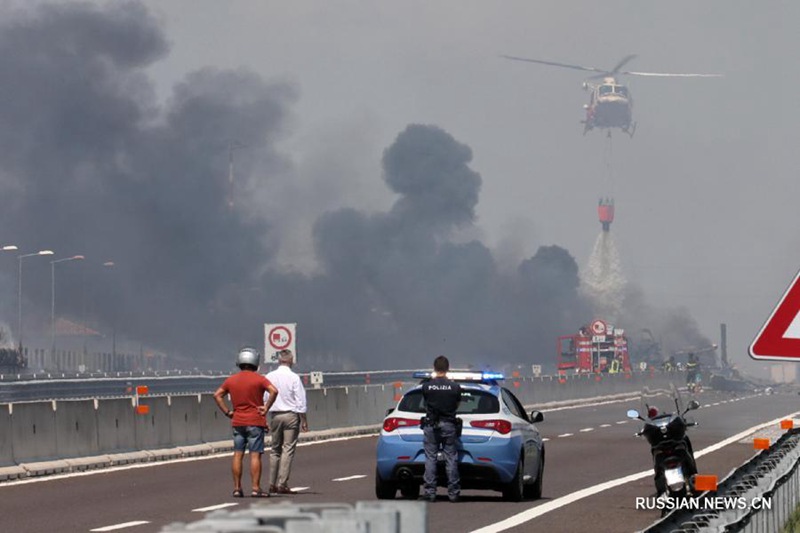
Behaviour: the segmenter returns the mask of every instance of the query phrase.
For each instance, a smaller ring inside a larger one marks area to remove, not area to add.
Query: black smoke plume
[[[0,70],[3,74],[0,104],[0,189],[5,200],[0,216],[3,243],[18,244],[21,254],[51,247],[59,258],[83,253],[86,262],[59,269],[59,315],[86,320],[108,335],[109,330],[199,366],[229,368],[238,345],[261,343],[263,322],[298,322],[298,358],[306,369],[428,367],[436,354],[448,354],[454,366],[545,363],[555,362],[555,338],[591,320],[590,306],[578,292],[578,267],[569,252],[557,246],[542,247],[509,275],[499,270],[491,251],[482,243],[457,238],[474,223],[482,179],[471,167],[472,150],[437,126],[409,125],[383,153],[383,180],[398,197],[388,210],[369,214],[348,208],[318,214],[311,236],[320,272],[310,275],[281,271],[275,261],[282,221],[263,212],[254,200],[270,193],[270,184],[292,175],[290,160],[275,147],[285,137],[295,91],[288,84],[268,84],[251,72],[205,69],[188,74],[162,104],[144,70],[169,53],[167,39],[155,19],[138,2],[113,2],[102,7],[81,3],[45,5],[5,19],[0,26]],[[29,337],[45,334],[49,305],[46,260],[26,260],[25,306],[31,318]],[[1,311],[7,323],[15,321],[14,260],[7,260]],[[238,139],[246,139],[248,156],[238,159],[233,209],[227,177],[228,150]]]
[[[190,74],[176,87],[168,104],[160,108],[144,69],[168,52],[167,41],[156,21],[137,3],[112,3],[102,7],[80,3],[42,6],[4,22],[0,31],[0,71],[4,72],[0,105],[0,186],[7,201],[0,215],[4,240],[19,245],[21,254],[49,247],[60,257],[85,254],[81,281],[59,285],[59,313],[100,320],[107,328],[112,321],[120,333],[172,353],[208,354],[230,346],[230,330],[237,318],[218,313],[218,297],[230,286],[249,285],[269,258],[269,227],[263,221],[228,209],[227,146],[235,138],[245,138],[259,144],[259,175],[268,176],[285,165],[271,144],[281,137],[292,92],[288,86],[265,84],[258,76],[242,71],[203,70]],[[25,300],[29,307],[49,301],[49,283],[35,283],[46,260],[26,260]],[[101,263],[111,260],[116,266],[103,269]],[[6,304],[5,316],[16,315]],[[244,197],[252,184],[242,184]],[[242,176],[254,170],[242,167]]]

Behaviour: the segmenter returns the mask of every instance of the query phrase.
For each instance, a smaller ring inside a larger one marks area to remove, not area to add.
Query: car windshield
[[[497,413],[499,410],[499,401],[497,397],[489,392],[480,390],[462,388],[461,395],[461,401],[457,410],[457,414],[484,414]],[[425,403],[421,390],[417,389],[406,394],[401,401],[398,410],[407,412],[420,413],[426,413]]]

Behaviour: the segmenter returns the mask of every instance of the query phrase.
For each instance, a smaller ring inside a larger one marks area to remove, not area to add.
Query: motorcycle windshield
[[[682,414],[684,409],[684,402],[680,392],[672,383],[669,389],[661,389],[653,391],[646,390],[641,393],[640,400],[640,416],[645,419],[651,419],[674,413]]]

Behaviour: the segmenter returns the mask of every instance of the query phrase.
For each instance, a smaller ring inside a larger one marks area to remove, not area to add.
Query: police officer
[[[460,386],[446,377],[449,367],[448,358],[440,355],[433,361],[434,377],[422,385],[423,396],[426,404],[426,416],[423,424],[424,440],[424,448],[426,459],[424,477],[424,499],[431,502],[436,501],[437,479],[437,455],[441,447],[445,458],[448,483],[448,497],[451,502],[458,502],[460,498],[460,478],[458,468],[458,431],[456,413],[460,401],[461,393]]]

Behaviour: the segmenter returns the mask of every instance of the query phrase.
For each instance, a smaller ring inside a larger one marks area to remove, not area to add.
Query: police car
[[[503,379],[503,374],[482,372],[448,372],[447,377],[461,385],[461,400],[456,416],[464,421],[458,449],[459,470],[462,489],[484,489],[501,491],[505,500],[514,501],[541,497],[545,455],[545,448],[539,432],[534,424],[543,420],[542,412],[526,413],[520,401],[507,389],[497,383]],[[403,497],[413,499],[418,498],[423,480],[425,457],[420,421],[426,410],[420,384],[405,393],[396,407],[388,411],[377,445],[376,496],[380,499],[394,499],[398,490]],[[439,486],[447,486],[443,457],[440,451],[438,465]],[[414,373],[414,378],[431,379],[431,372]]]

